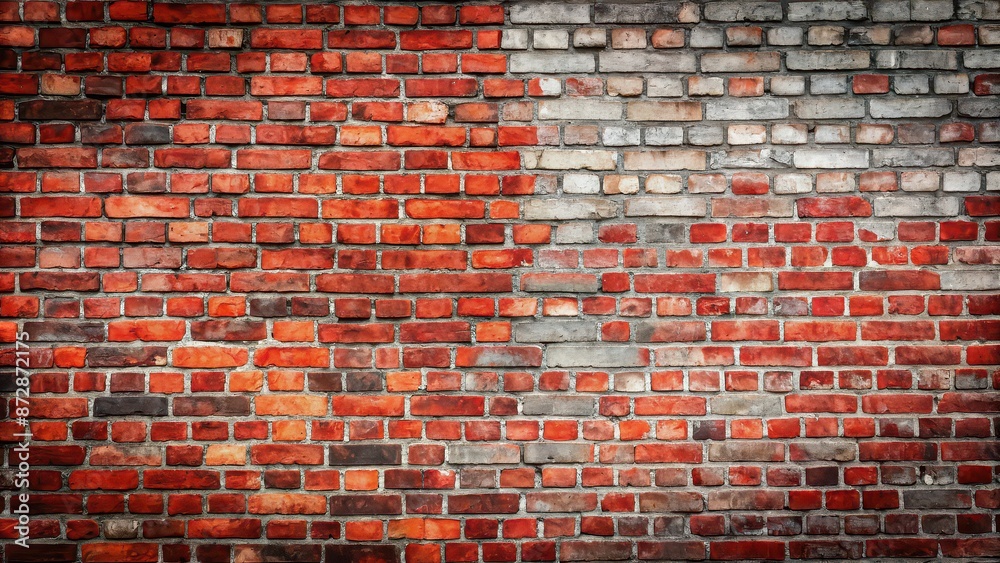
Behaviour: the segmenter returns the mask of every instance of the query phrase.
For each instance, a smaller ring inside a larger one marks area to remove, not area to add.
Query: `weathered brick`
[[[19,334],[29,340],[32,549],[12,544],[19,530],[8,522],[1,557],[11,561],[556,561],[858,559],[986,559],[1000,555],[994,532],[996,434],[1000,242],[998,57],[1000,9],[993,0],[929,0],[508,2],[488,5],[398,5],[377,0],[367,3],[286,3],[0,2],[0,322],[4,342],[0,439],[17,441]]]

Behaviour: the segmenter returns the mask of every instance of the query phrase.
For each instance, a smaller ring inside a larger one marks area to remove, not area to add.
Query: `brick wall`
[[[3,546],[5,562],[515,561],[970,558],[999,557],[1000,447],[1000,220],[1000,4],[995,0],[829,1],[814,2],[505,3],[320,3],[0,2],[0,314],[1,362],[11,370],[16,332],[28,333],[31,352],[31,549]],[[0,537],[13,539],[15,410],[1,406],[5,460]],[[16,380],[5,372],[0,387],[11,398]]]

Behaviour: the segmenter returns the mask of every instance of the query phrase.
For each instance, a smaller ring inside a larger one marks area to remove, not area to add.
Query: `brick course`
[[[0,331],[3,393],[11,397],[14,333],[31,336],[32,549],[0,545],[2,562],[501,561],[884,559],[980,560],[1000,556],[1000,169],[1000,4],[997,0],[759,1],[424,3],[174,3],[122,1],[0,1]],[[4,470],[16,467],[12,403],[1,404]],[[15,538],[11,496],[4,495],[0,537]]]

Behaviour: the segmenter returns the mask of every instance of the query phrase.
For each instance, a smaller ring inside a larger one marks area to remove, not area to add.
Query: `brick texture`
[[[981,560],[1000,556],[1000,124],[1000,4],[997,0],[548,2],[464,3],[174,3],[124,1],[0,2],[0,358],[0,391],[11,397],[14,333],[31,336],[32,547],[0,546],[4,562],[432,562],[861,559]],[[0,537],[13,539],[14,414],[6,401],[0,407],[4,473]]]

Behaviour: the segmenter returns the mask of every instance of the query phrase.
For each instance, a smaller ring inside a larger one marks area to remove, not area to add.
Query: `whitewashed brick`
[[[609,175],[604,177],[603,193],[611,195],[624,194],[635,194],[639,192],[639,180],[638,176]]]
[[[600,177],[594,175],[576,174],[568,174],[563,177],[563,192],[571,194],[596,194],[600,192]]]
[[[515,53],[510,56],[510,73],[530,73],[553,74],[576,73],[590,73],[596,71],[596,66],[593,55],[589,54],[524,53]]]
[[[892,77],[893,91],[898,94],[905,95],[926,94],[930,92],[929,80],[926,75],[896,75]]]
[[[564,49],[568,49],[569,45],[569,33],[565,30],[535,30],[533,33],[533,48],[538,49],[548,49],[553,50]]]
[[[779,174],[774,177],[774,192],[777,194],[793,194],[808,193],[812,191],[812,177],[806,174]]]
[[[823,124],[815,126],[814,133],[814,138],[817,144],[843,144],[851,142],[850,126],[846,125]]]
[[[506,29],[502,31],[501,40],[501,48],[508,50],[526,50],[528,47],[528,30],[524,29]]]
[[[836,169],[841,168],[867,168],[869,164],[869,155],[867,150],[850,149],[832,150],[799,149],[795,151],[793,159],[794,165],[798,168]]]
[[[883,197],[874,199],[874,215],[881,217],[952,217],[959,214],[962,199],[955,197],[927,197],[902,196],[898,197]]]
[[[688,129],[688,142],[693,145],[700,146],[712,146],[722,144],[724,140],[724,129],[720,126],[694,126]]]
[[[585,48],[604,47],[607,42],[607,34],[605,29],[601,28],[580,28],[573,31],[573,46],[579,48]]]
[[[563,222],[557,226],[555,239],[557,244],[585,244],[593,242],[595,239],[593,225],[589,223],[569,223]]]
[[[681,177],[677,175],[662,175],[654,174],[647,177],[645,183],[644,189],[646,193],[657,194],[677,193],[681,192],[683,181]]]
[[[801,45],[803,41],[803,30],[799,27],[775,27],[767,30],[767,44],[773,46],[788,46]]]
[[[685,150],[677,149],[675,150],[638,151],[625,151],[624,156],[624,170],[647,170],[651,171],[662,170],[666,171],[681,170],[704,170],[706,166],[706,156],[703,150]]]
[[[540,151],[524,151],[525,168],[530,169],[559,170],[615,170],[617,166],[617,153],[612,151],[593,150],[551,149],[547,149]]]
[[[789,144],[805,144],[808,140],[808,129],[806,125],[802,124],[776,124],[772,126],[771,134],[772,143],[788,145]]]
[[[928,171],[905,171],[900,174],[900,187],[903,191],[916,192],[933,192],[939,189],[941,180],[939,173]]]
[[[683,96],[683,85],[681,79],[676,77],[656,76],[652,76],[647,79],[647,96],[652,98],[659,97],[679,97]]]
[[[635,101],[627,103],[626,118],[630,121],[700,121],[702,117],[702,106],[700,102],[692,101],[675,102],[671,101]]]
[[[538,107],[539,119],[546,120],[620,120],[622,116],[622,106],[621,102],[590,99],[562,99],[560,100],[546,100],[539,102]]]
[[[816,95],[845,94],[848,90],[848,81],[846,75],[813,75],[810,79],[810,93]]]
[[[770,91],[773,95],[788,96],[798,96],[805,93],[805,77],[801,76],[775,76],[770,78]]]
[[[955,164],[955,152],[951,149],[905,148],[880,148],[872,150],[872,165],[878,167],[915,167],[920,168],[932,166],[951,166]]]
[[[634,197],[625,200],[625,215],[630,217],[643,216],[699,217],[704,217],[707,212],[707,200],[699,197]]]
[[[722,96],[725,92],[725,83],[721,77],[701,77],[695,76],[688,78],[688,96]]]
[[[691,30],[690,41],[689,40],[690,47],[699,49],[716,48],[721,48],[724,43],[724,34],[723,29],[698,26]]]
[[[635,128],[615,127],[609,127],[604,129],[602,137],[602,141],[605,146],[634,146],[640,144],[640,130]]]
[[[695,72],[697,64],[696,56],[692,53],[680,52],[617,52],[599,52],[599,65],[601,72],[629,72],[674,73]]]
[[[528,220],[587,220],[611,218],[616,216],[619,212],[617,203],[608,199],[602,198],[548,198],[544,199],[527,199],[524,204],[524,218]]]
[[[741,145],[758,144],[766,142],[767,133],[765,125],[739,124],[737,125],[730,125],[727,130],[727,134],[728,142],[733,145]]]
[[[941,290],[945,291],[984,291],[1000,289],[1000,271],[993,271],[985,270],[979,271],[968,270],[964,271],[944,271],[940,273]]]
[[[683,128],[679,127],[650,127],[645,130],[645,139],[646,145],[653,146],[666,146],[679,145],[683,143]]]
[[[980,190],[981,181],[979,173],[975,172],[945,172],[943,178],[943,191],[948,192],[976,192]]]

